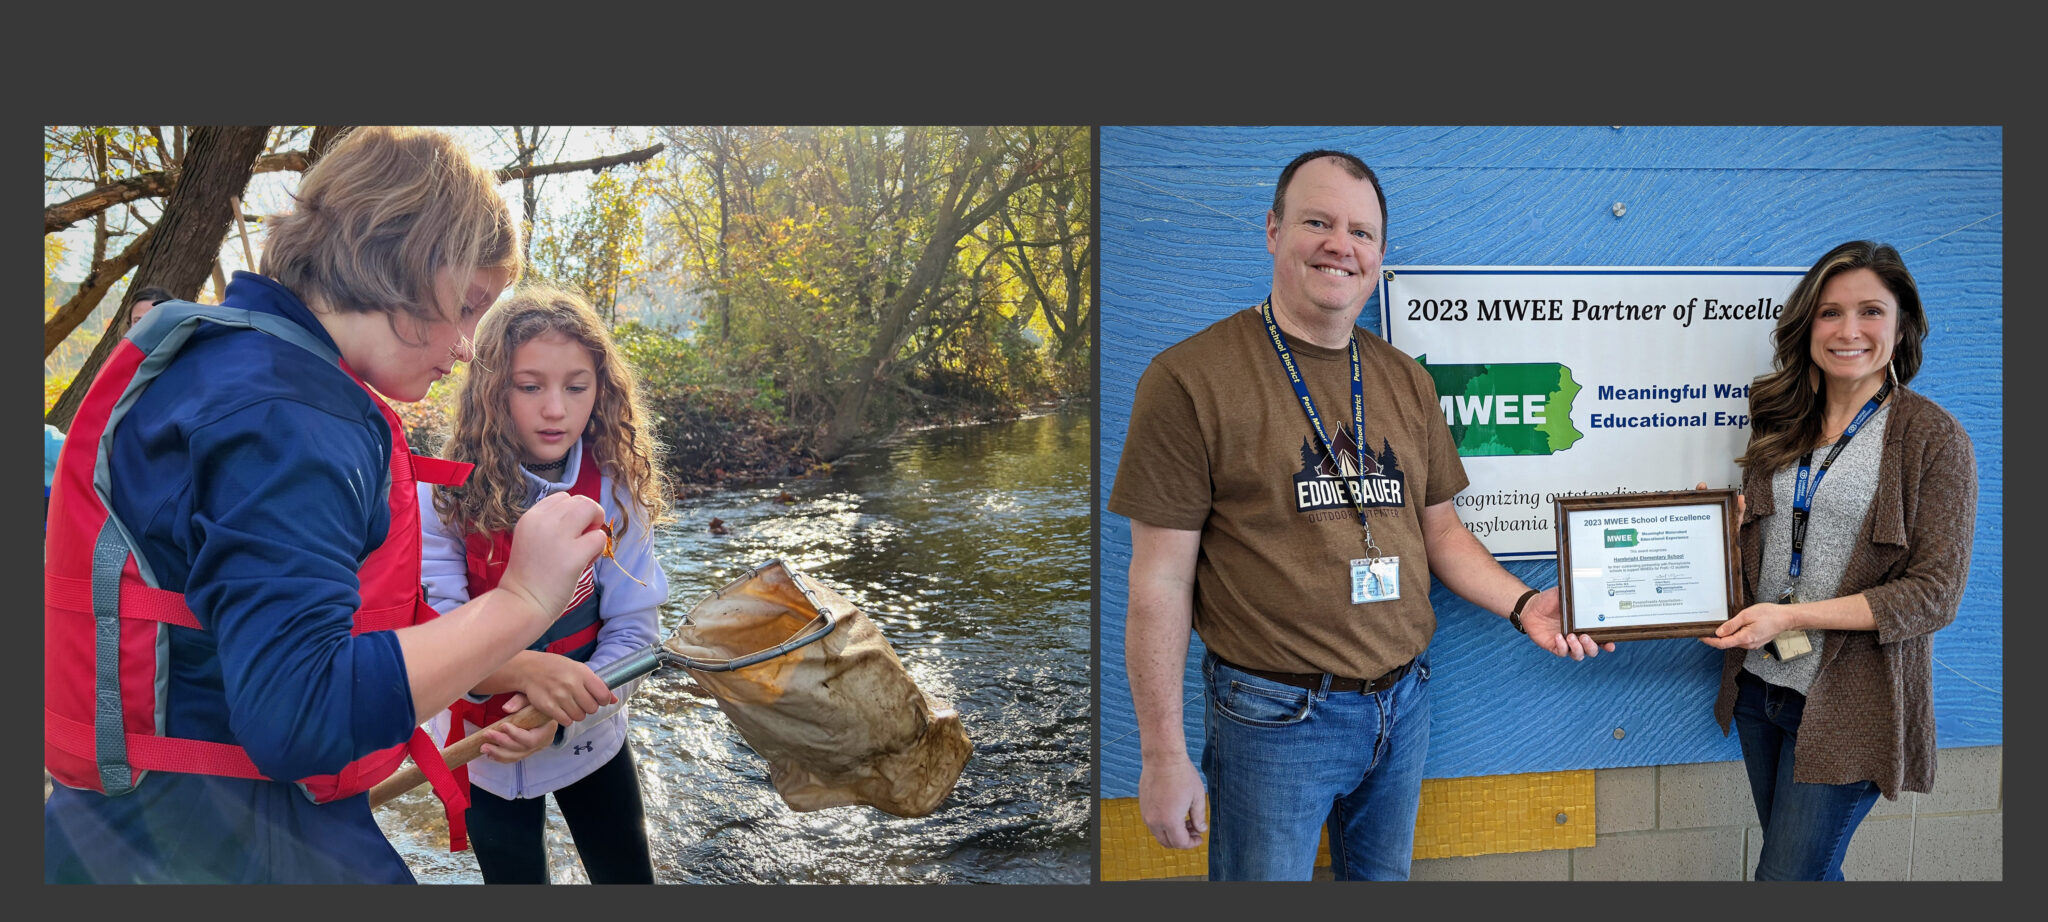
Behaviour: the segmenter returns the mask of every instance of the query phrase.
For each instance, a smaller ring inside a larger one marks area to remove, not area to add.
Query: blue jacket
[[[115,513],[135,532],[135,548],[165,589],[183,593],[205,631],[173,628],[166,665],[167,735],[235,743],[271,778],[295,778],[332,772],[360,755],[404,742],[416,723],[406,669],[394,634],[387,631],[351,636],[359,562],[386,539],[391,511],[381,486],[389,461],[391,435],[375,404],[349,376],[300,348],[253,331],[212,329],[199,333],[139,398],[114,436],[107,460]],[[59,787],[45,805],[45,877],[51,881],[410,882],[412,874],[378,828],[362,795],[319,806],[289,783],[158,772],[130,794],[114,797]],[[283,316],[331,343],[320,323],[295,296],[270,279],[238,271],[223,304]]]

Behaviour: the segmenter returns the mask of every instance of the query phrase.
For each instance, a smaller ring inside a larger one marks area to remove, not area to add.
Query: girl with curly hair
[[[507,561],[508,539],[524,511],[552,493],[568,492],[598,500],[611,524],[615,557],[595,561],[563,614],[545,634],[436,719],[436,730],[451,742],[531,703],[562,708],[581,706],[596,713],[564,726],[552,721],[530,731],[511,726],[486,730],[483,759],[467,766],[472,798],[466,828],[486,883],[548,883],[549,875],[543,841],[545,797],[554,794],[591,883],[651,883],[653,876],[624,702],[638,687],[637,679],[601,700],[592,699],[595,671],[657,640],[659,607],[667,598],[666,578],[652,553],[652,527],[666,517],[665,487],[646,413],[637,395],[633,376],[599,317],[584,299],[564,290],[528,286],[492,310],[478,330],[474,360],[458,400],[447,457],[476,466],[464,486],[421,488],[422,575],[431,606],[451,609],[494,586]]]

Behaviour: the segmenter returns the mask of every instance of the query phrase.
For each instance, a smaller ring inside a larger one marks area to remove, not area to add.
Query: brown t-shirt
[[[1339,456],[1333,468],[1271,344],[1257,306],[1233,314],[1155,356],[1138,382],[1126,441],[1107,509],[1158,527],[1202,531],[1196,574],[1194,628],[1212,652],[1240,666],[1290,672],[1324,672],[1355,678],[1375,678],[1425,650],[1435,628],[1419,514],[1423,506],[1451,500],[1468,482],[1427,371],[1411,358],[1365,330],[1356,330],[1365,400],[1363,460],[1353,443],[1348,349],[1325,349],[1288,336],[1287,341]],[[1358,516],[1342,487],[1339,466],[1346,476],[1363,467],[1368,520],[1378,555],[1400,557],[1400,599],[1352,604],[1350,561],[1367,556]]]

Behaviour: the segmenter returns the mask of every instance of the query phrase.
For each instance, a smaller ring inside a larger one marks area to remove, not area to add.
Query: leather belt
[[[1377,678],[1369,680],[1331,675],[1329,687],[1330,692],[1348,692],[1357,691],[1367,694],[1373,694],[1390,688],[1403,678],[1415,664],[1412,659]],[[1252,668],[1234,664],[1218,656],[1218,661],[1236,670],[1272,681],[1313,691],[1321,688],[1325,675],[1320,673],[1286,673]]]

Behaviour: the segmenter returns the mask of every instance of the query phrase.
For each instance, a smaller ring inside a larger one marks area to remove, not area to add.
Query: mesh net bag
[[[863,803],[899,817],[919,817],[933,813],[955,785],[973,746],[952,706],[921,691],[873,622],[839,594],[777,560],[761,566],[698,604],[664,645],[716,701],[750,747],[769,762],[771,782],[785,803],[796,812]]]

